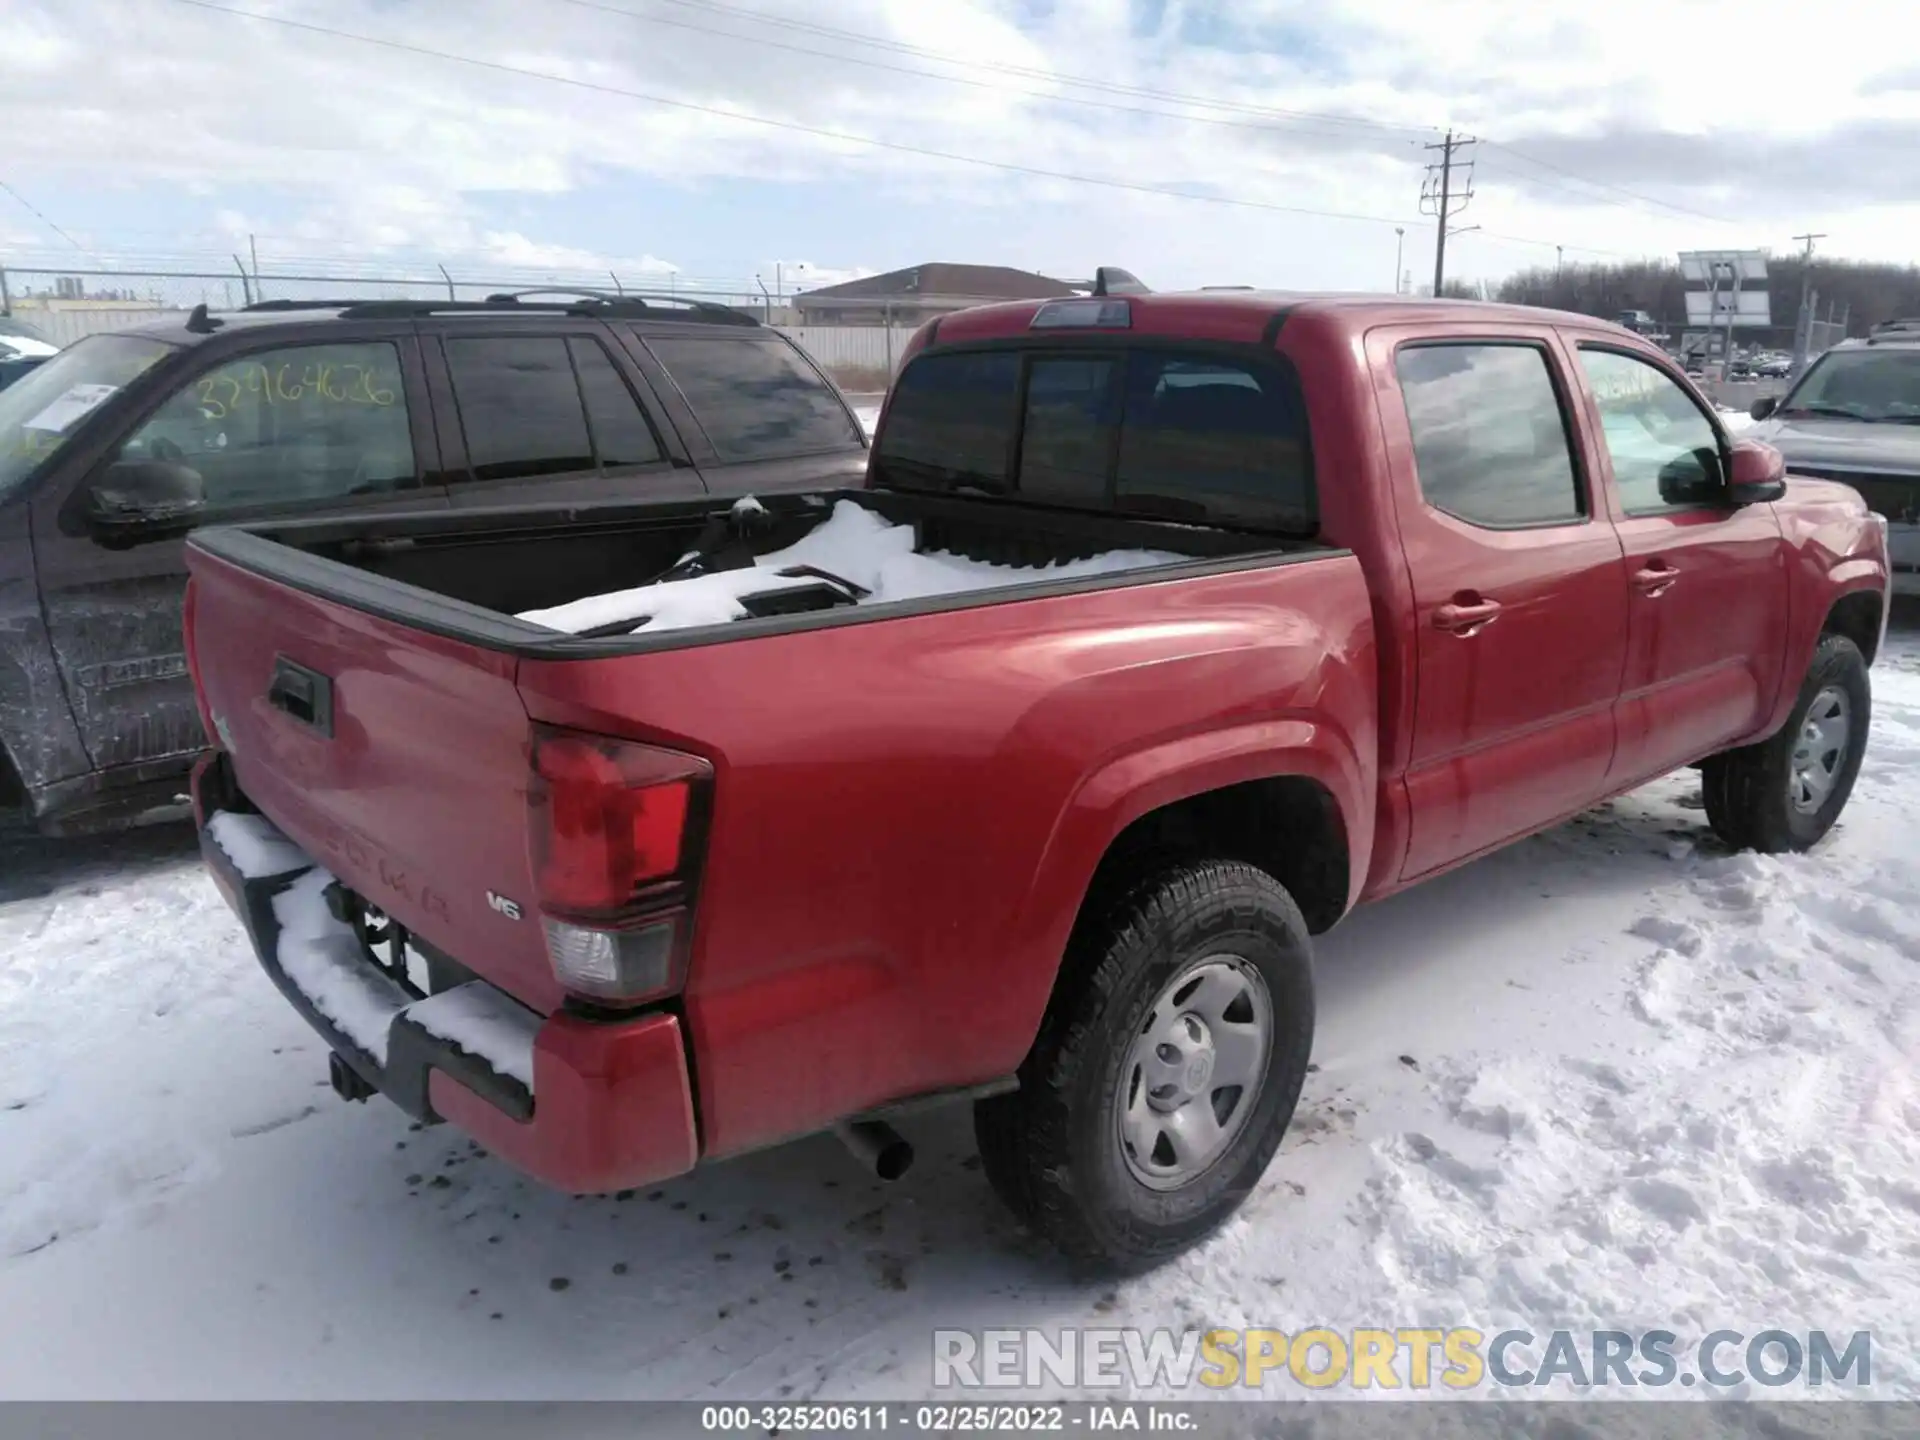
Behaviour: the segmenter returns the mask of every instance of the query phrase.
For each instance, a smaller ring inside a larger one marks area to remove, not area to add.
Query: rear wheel
[[[1717,835],[1732,847],[1772,853],[1808,850],[1829,832],[1847,803],[1864,755],[1872,709],[1868,668],[1858,646],[1842,635],[1823,636],[1786,725],[1764,742],[1712,757],[1702,766],[1703,794],[1708,820]]]
[[[1081,929],[1016,1092],[978,1103],[974,1122],[985,1169],[998,1194],[1034,1229],[1074,1259],[1121,1273],[1147,1268],[1197,1243],[1231,1216],[1263,1174],[1295,1110],[1310,1050],[1314,1017],[1308,936],[1298,908],[1277,880],[1238,862],[1203,862],[1161,871]]]

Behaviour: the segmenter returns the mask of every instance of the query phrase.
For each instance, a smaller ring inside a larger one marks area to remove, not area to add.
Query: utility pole
[[[1437,227],[1433,290],[1436,299],[1440,296],[1444,285],[1445,267],[1445,251],[1451,217],[1463,211],[1472,198],[1471,178],[1473,165],[1470,160],[1463,164],[1456,160],[1456,154],[1478,143],[1473,137],[1458,136],[1450,129],[1442,142],[1425,146],[1426,150],[1439,152],[1440,160],[1429,163],[1421,197],[1422,211],[1436,216]],[[1454,185],[1454,171],[1461,168],[1465,173],[1459,185]]]
[[[1396,227],[1396,235],[1395,294],[1400,295],[1402,288],[1402,265],[1405,229],[1401,227]]]
[[[1811,266],[1814,240],[1827,237],[1822,233],[1810,233],[1792,237],[1796,241],[1804,241],[1802,291],[1790,368],[1790,378],[1797,380],[1806,366],[1811,339],[1812,315],[1810,294]]]

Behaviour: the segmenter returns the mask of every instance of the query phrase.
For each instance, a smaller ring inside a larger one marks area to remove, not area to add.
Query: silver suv
[[[1820,356],[1783,398],[1757,400],[1750,412],[1758,423],[1746,433],[1780,448],[1792,473],[1841,481],[1857,489],[1872,509],[1890,521],[1889,542],[1895,593],[1920,593],[1920,318],[1880,324],[1868,338],[1845,340]]]

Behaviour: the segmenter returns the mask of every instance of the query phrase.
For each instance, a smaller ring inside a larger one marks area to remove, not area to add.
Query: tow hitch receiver
[[[344,1102],[364,1102],[378,1092],[336,1052],[329,1052],[329,1078],[333,1090]]]

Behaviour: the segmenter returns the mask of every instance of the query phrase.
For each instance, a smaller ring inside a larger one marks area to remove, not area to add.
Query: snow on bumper
[[[698,1154],[689,1072],[678,1018],[664,1013],[606,1024],[563,1013],[543,1018],[495,987],[477,979],[421,1000],[402,988],[369,956],[350,925],[336,917],[327,897],[338,882],[266,819],[202,803],[201,847],[208,868],[246,926],[260,962],[284,995],[352,1070],[415,1118],[427,1124],[450,1121],[498,1156],[546,1183],[576,1193],[593,1193],[647,1183],[692,1169]]]

